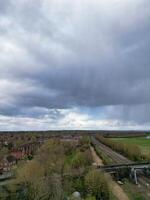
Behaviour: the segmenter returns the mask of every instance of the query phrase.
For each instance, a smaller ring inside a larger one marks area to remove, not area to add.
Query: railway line
[[[113,163],[111,164],[129,164],[129,165],[133,163],[133,161],[132,161],[120,154],[114,151],[109,147],[103,144],[94,137],[92,135],[91,139],[93,144],[97,146],[101,152],[102,152],[111,159]],[[146,177],[140,173],[139,177],[138,178],[138,190],[143,192],[142,193],[146,196],[146,199],[149,199],[150,197],[150,179],[147,177]]]
[[[110,157],[113,162],[112,164],[128,164],[126,163],[130,164],[133,163],[133,162],[122,155],[114,151],[109,147],[108,147],[100,142],[94,137],[92,137],[92,142],[96,145],[97,145],[99,149],[103,152],[109,157]]]

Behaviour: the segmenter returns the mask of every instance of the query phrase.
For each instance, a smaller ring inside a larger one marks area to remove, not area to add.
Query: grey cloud
[[[150,32],[150,4],[147,0],[139,1],[133,1],[131,4],[126,1],[122,3],[117,1],[114,5],[112,1],[102,2],[97,1],[84,3],[79,2],[73,3],[65,0],[61,3],[58,1],[33,1],[9,1],[1,6],[1,10],[5,10],[5,12],[1,12],[3,21],[0,28],[0,38],[3,52],[0,56],[1,69],[0,80],[5,79],[12,82],[4,93],[7,93],[4,98],[9,102],[9,106],[4,107],[0,101],[0,113],[4,115],[17,115],[32,116],[32,108],[35,107],[46,109],[58,109],[82,106],[91,107],[114,105],[118,110],[118,106],[125,106],[136,107],[135,113],[141,110],[145,111],[150,101],[150,94],[149,92],[150,80],[149,76],[150,72],[150,59],[149,55],[150,49],[150,40],[149,36]],[[118,118],[128,119],[132,120],[132,112],[126,115],[125,109],[121,112],[125,114],[125,118],[118,114]],[[14,90],[13,81],[19,82],[20,86],[16,88],[13,94],[9,91]],[[149,116],[142,117],[136,121],[147,121]],[[41,111],[42,115],[46,114],[46,111]],[[40,111],[38,111],[36,116],[40,116]],[[13,96],[13,101],[9,101]]]
[[[11,4],[11,0],[5,0],[7,1],[0,0],[0,14],[5,14],[9,8]]]
[[[150,125],[150,104],[141,104],[141,105],[123,106],[110,106],[106,107],[106,118],[111,119],[124,121],[122,122],[131,122],[135,124],[142,125],[146,124]]]

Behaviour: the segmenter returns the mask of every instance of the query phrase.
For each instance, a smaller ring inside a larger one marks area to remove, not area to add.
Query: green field
[[[123,143],[131,144],[135,144],[139,146],[143,154],[148,155],[150,155],[150,139],[148,139],[145,137],[137,137],[133,138],[112,138],[112,140],[119,141]]]

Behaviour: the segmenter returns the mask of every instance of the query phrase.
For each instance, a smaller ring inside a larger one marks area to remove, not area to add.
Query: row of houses
[[[18,147],[13,149],[8,156],[5,157],[0,163],[0,173],[6,172],[7,170],[7,172],[11,170],[12,166],[16,165],[18,161],[24,158],[30,157],[34,154],[38,147],[39,148],[41,144],[41,143],[36,142],[34,143],[30,143],[22,145],[21,145]]]
[[[10,171],[12,167],[12,166],[16,165],[18,161],[26,157],[34,155],[35,151],[47,140],[50,138],[49,137],[45,138],[40,136],[36,142],[31,142],[21,145],[17,147],[13,148],[12,149],[9,155],[4,158],[0,163],[0,173],[4,172],[5,171]],[[56,137],[60,139],[60,141],[67,142],[75,142],[77,145],[82,136],[66,135],[62,135],[60,136],[55,136],[52,138],[56,138]],[[5,144],[7,145],[6,142]]]

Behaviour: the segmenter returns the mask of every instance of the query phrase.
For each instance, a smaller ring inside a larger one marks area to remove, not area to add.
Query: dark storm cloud
[[[118,119],[125,123],[130,122],[140,125],[142,125],[146,124],[150,125],[150,120],[149,122],[150,116],[150,104],[143,104],[139,105],[135,105],[129,106],[127,105],[107,106],[105,112],[105,119],[111,119],[118,120]]]
[[[110,117],[132,120],[133,116],[140,110],[145,110],[149,107],[150,99],[149,87],[150,85],[150,58],[149,54],[150,50],[150,4],[147,0],[127,1],[93,1],[78,1],[74,3],[66,0],[60,1],[36,0],[28,1],[15,1],[0,1],[0,41],[1,45],[0,66],[1,71],[0,76],[0,96],[1,100],[0,105],[0,114],[13,116],[18,115],[31,116],[35,106],[42,109],[35,113],[39,116],[46,114],[45,109],[58,109],[82,106],[87,107],[107,106],[111,105],[115,107],[122,106],[126,109],[119,109],[116,115],[109,113]],[[137,121],[147,121],[150,115],[144,116],[144,113],[142,119],[137,119]],[[125,110],[129,114],[124,114]]]
[[[0,14],[6,14],[4,13],[8,11],[7,10],[11,3],[11,0],[7,0],[7,1],[0,0]]]

